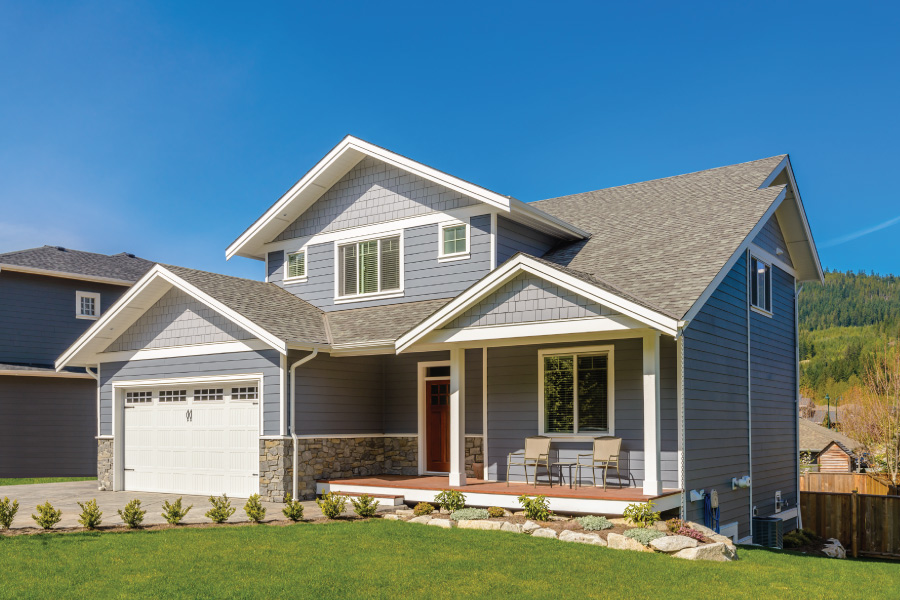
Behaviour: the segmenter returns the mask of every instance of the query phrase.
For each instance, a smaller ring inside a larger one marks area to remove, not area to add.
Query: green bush
[[[684,527],[684,523],[681,519],[677,518],[671,518],[665,522],[667,527],[670,532],[676,533]]]
[[[78,505],[81,507],[82,511],[78,521],[85,529],[92,530],[99,526],[102,521],[102,513],[97,504],[96,499],[93,499],[85,503],[78,502]]]
[[[285,507],[282,511],[285,517],[295,523],[301,521],[303,517],[304,508],[300,500],[293,500],[292,496],[289,492],[285,497]]]
[[[491,518],[497,518],[504,517],[506,513],[505,509],[498,507],[489,507],[487,510]]]
[[[224,494],[219,497],[210,496],[209,501],[213,507],[204,515],[214,522],[220,524],[225,522],[236,512],[236,508],[232,507],[231,503],[226,494]]]
[[[163,505],[163,511],[162,515],[169,525],[178,525],[187,514],[192,509],[193,505],[183,508],[181,496],[174,503],[170,503],[166,500]]]
[[[664,533],[655,529],[639,528],[631,529],[625,531],[623,535],[627,537],[635,540],[646,546],[653,540],[665,536]]]
[[[463,508],[451,513],[450,519],[455,521],[466,520],[481,520],[489,518],[489,512],[487,509],[475,508]]]
[[[540,521],[548,521],[551,513],[549,509],[549,503],[544,495],[539,495],[533,498],[526,495],[522,495],[517,499],[524,510],[525,516],[529,519]]]
[[[433,513],[435,509],[433,505],[429,503],[424,502],[420,502],[414,507],[413,511],[415,516],[420,516],[429,515]]]
[[[40,526],[44,529],[47,530],[51,528],[61,520],[62,512],[53,508],[48,500],[45,504],[37,506],[38,514],[33,514],[32,519]]]
[[[329,493],[316,500],[316,502],[325,517],[329,519],[335,519],[341,515],[345,509],[347,497],[330,491]]]
[[[444,490],[436,495],[434,502],[438,504],[440,508],[452,513],[465,507],[465,496],[462,492],[455,490]]]
[[[244,509],[247,516],[250,521],[256,523],[260,523],[265,517],[267,509],[262,506],[259,494],[252,494],[245,505]]]
[[[118,513],[128,528],[133,529],[139,527],[143,521],[146,510],[141,510],[141,502],[139,499],[135,499],[127,503],[124,510],[118,510]]]
[[[364,494],[357,499],[355,498],[351,498],[351,502],[354,508],[354,512],[360,517],[367,518],[374,516],[380,503],[372,495]]]
[[[653,502],[649,501],[646,503],[637,503],[629,504],[623,512],[623,516],[631,523],[638,526],[646,528],[651,526],[655,523],[660,520],[660,513],[653,511]]]
[[[0,528],[5,529],[9,529],[15,517],[19,507],[18,501],[14,500],[10,501],[8,497],[5,497],[0,503]]]
[[[801,530],[795,530],[788,533],[783,536],[783,544],[784,548],[799,548],[816,545],[821,543],[823,539],[812,532],[808,530],[803,529]]]
[[[606,517],[589,515],[589,516],[578,517],[577,520],[583,529],[590,531],[598,531],[608,529],[613,527],[613,525]]]

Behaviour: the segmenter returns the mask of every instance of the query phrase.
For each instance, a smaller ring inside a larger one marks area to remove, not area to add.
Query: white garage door
[[[124,390],[124,490],[185,494],[218,495],[224,493],[236,497],[246,497],[258,491],[258,446],[259,392],[256,382],[228,384],[204,383],[202,387],[137,388]]]

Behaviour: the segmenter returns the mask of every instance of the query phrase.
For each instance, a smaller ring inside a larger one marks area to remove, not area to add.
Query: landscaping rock
[[[510,517],[514,516],[512,512],[509,510],[504,508],[504,517]]]
[[[423,524],[427,524],[434,518],[429,515],[421,515],[423,516],[414,517],[407,522],[412,523]]]
[[[516,533],[523,533],[523,527],[520,525],[515,523],[503,522],[500,528],[501,531]]]
[[[686,525],[693,529],[700,532],[707,538],[713,542],[726,544],[728,546],[733,550],[735,549],[735,545],[733,541],[730,537],[718,534],[713,530],[700,524],[693,522],[687,522]]]
[[[654,552],[651,548],[645,546],[637,541],[620,534],[613,533],[609,533],[607,537],[607,543],[609,548],[613,549],[639,551],[642,552]]]
[[[651,527],[659,531],[666,532],[668,532],[668,525],[664,522],[666,521],[658,521]]]
[[[430,526],[435,526],[447,529],[454,527],[454,521],[447,519],[443,519],[433,518],[426,524]]]
[[[846,551],[839,540],[835,538],[829,538],[823,548],[823,552],[828,556],[834,558],[842,559],[846,558]]]
[[[564,516],[558,515],[550,515],[548,520],[555,521],[567,521],[571,520],[571,517]]]
[[[513,516],[525,516],[525,512],[523,511],[517,511],[513,513]]]
[[[694,548],[687,548],[677,552],[671,556],[689,560],[703,560],[721,562],[727,562],[733,560],[735,556],[725,543],[721,543],[708,544],[700,545]]]
[[[622,526],[630,525],[630,523],[627,519],[619,517],[617,518],[610,518],[609,521],[614,525],[624,525]]]
[[[557,534],[555,530],[548,528],[539,528],[532,533],[532,537],[551,538],[557,538]]]
[[[396,514],[386,514],[382,517],[387,520],[403,520],[401,516]]]
[[[414,510],[410,509],[399,509],[395,511],[395,514],[402,516],[409,517],[411,517],[415,515]]]
[[[655,539],[650,542],[650,546],[654,549],[662,552],[673,553],[688,548],[696,548],[700,543],[695,539],[685,536],[675,535],[673,536],[667,536]]]
[[[607,543],[598,534],[587,534],[570,530],[566,530],[559,534],[559,540],[567,542],[571,542],[602,546],[607,546]]]
[[[542,528],[532,521],[528,520],[522,527],[522,530],[526,533],[530,533],[536,530]]]
[[[478,520],[460,520],[456,523],[458,528],[467,529],[490,530],[500,530],[503,523],[498,521]]]

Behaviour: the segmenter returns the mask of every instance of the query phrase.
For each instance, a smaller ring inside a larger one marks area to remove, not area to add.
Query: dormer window
[[[350,298],[376,296],[387,294],[393,295],[402,289],[401,270],[400,236],[361,241],[338,246],[338,298]]]
[[[440,243],[438,256],[439,260],[450,260],[470,257],[469,242],[469,226],[464,223],[456,222],[440,226]]]
[[[76,318],[83,319],[97,319],[100,315],[100,294],[96,293],[76,291]]]
[[[287,255],[287,270],[286,279],[294,280],[295,279],[306,279],[306,257],[305,250],[293,253]]]
[[[750,260],[750,299],[751,307],[768,314],[772,313],[771,294],[771,266],[758,258],[751,255]]]

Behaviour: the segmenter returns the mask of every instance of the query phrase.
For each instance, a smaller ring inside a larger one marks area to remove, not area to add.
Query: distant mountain
[[[900,277],[893,275],[884,276],[875,274],[827,271],[824,284],[806,283],[799,302],[800,328],[807,330],[823,329],[831,327],[850,327],[900,322]]]

